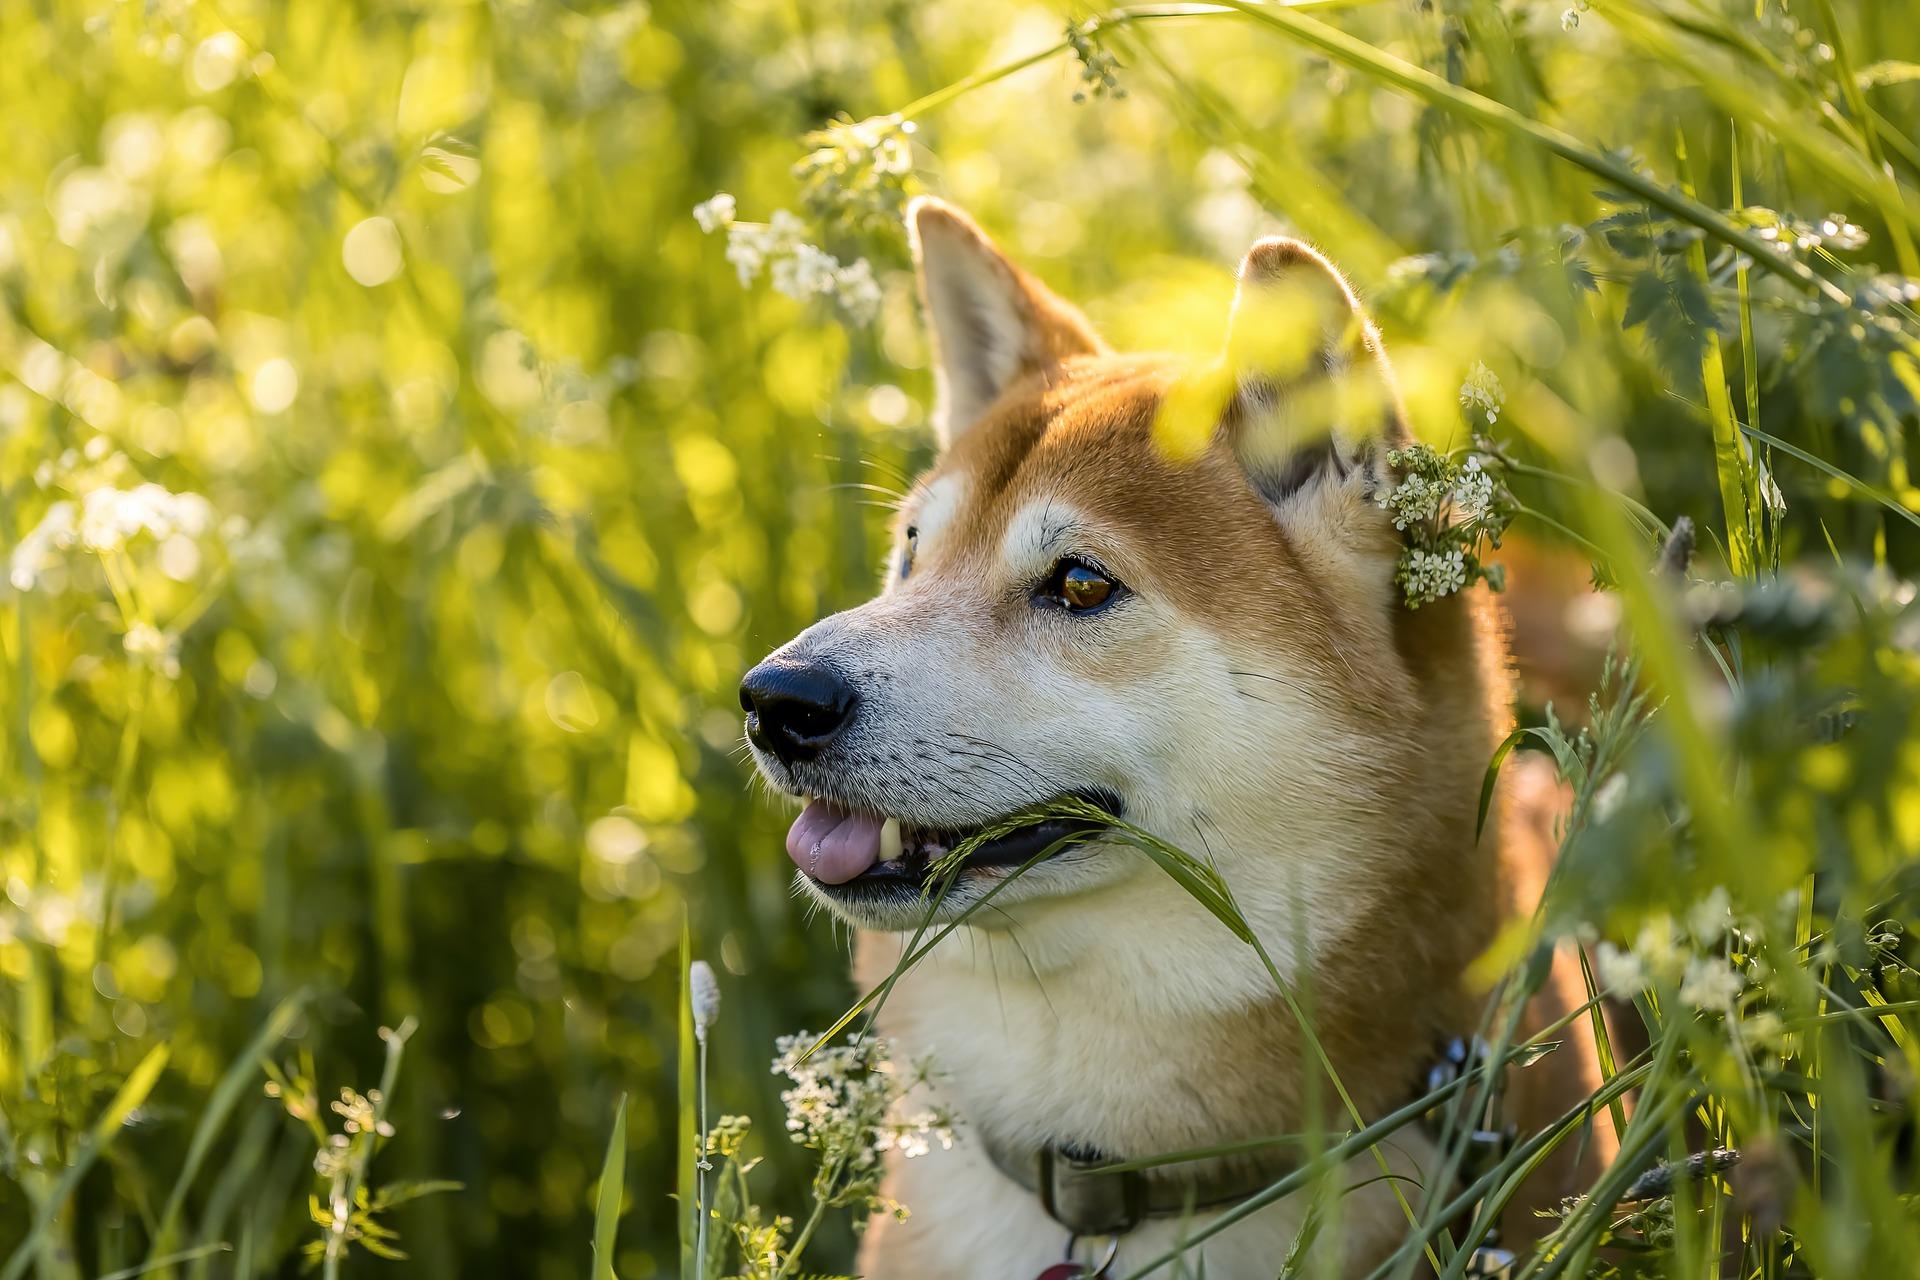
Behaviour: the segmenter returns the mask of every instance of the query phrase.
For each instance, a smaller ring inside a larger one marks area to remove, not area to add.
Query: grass
[[[1896,1275],[1915,1252],[1908,1085],[1915,1073],[1920,678],[1909,644],[1920,503],[1908,462],[1920,393],[1915,297],[1920,49],[1896,5],[1609,0],[1571,10],[1484,2],[1137,5],[1035,27],[1014,3],[737,7],[656,5],[372,12],[333,2],[116,10],[65,2],[0,10],[0,91],[16,144],[0,154],[0,529],[9,554],[63,502],[148,482],[208,500],[206,528],[49,552],[29,587],[0,593],[0,974],[0,1277],[291,1275],[307,1253],[324,1273],[698,1275],[696,1066],[681,988],[697,943],[730,984],[708,1084],[722,1111],[778,1114],[768,1046],[796,1024],[869,1031],[894,982],[848,997],[837,940],[785,902],[778,834],[730,753],[733,677],[769,646],[867,593],[883,517],[843,496],[875,478],[902,484],[926,461],[928,385],[894,212],[922,187],[965,203],[1123,345],[1206,348],[1238,246],[1274,226],[1309,235],[1354,272],[1402,370],[1414,422],[1438,449],[1463,444],[1455,388],[1482,361],[1511,389],[1497,426],[1523,538],[1589,559],[1617,602],[1637,683],[1546,719],[1537,688],[1511,749],[1547,747],[1576,797],[1547,902],[1478,966],[1493,1054],[1525,1071],[1511,1016],[1549,948],[1612,947],[1585,970],[1604,1090],[1460,1188],[1446,1175],[1405,1193],[1407,1242],[1378,1276],[1462,1275],[1501,1207],[1590,1118],[1616,1129],[1623,1155],[1518,1267],[1520,1277]],[[839,260],[871,262],[884,299],[870,327],[739,286],[687,210],[724,186],[754,220],[786,204]],[[846,1264],[845,1215],[807,1202],[816,1166],[775,1129],[729,1157],[715,1201],[807,1206],[810,1267]],[[850,152],[802,188],[786,172],[809,129],[894,112],[915,125],[910,172],[877,173]],[[1308,1161],[1264,1195],[1312,1194],[1317,1224],[1338,1220],[1323,1174],[1417,1114],[1359,1115],[1248,1141],[1305,1145]],[[1215,867],[1146,832],[1118,832],[1259,955],[1312,1040],[1312,992],[1289,992]],[[348,232],[376,217],[400,240],[397,275],[366,285],[343,256]],[[1742,1163],[1623,1202],[1648,1169],[1720,1147]],[[1473,1072],[1442,1093],[1450,1171],[1491,1080]],[[1704,535],[1687,583],[1647,570],[1683,515]],[[1596,1001],[1629,995],[1646,1051],[1612,1042]],[[903,966],[968,925],[925,922]],[[1730,914],[1703,930],[1689,916],[1720,889]]]

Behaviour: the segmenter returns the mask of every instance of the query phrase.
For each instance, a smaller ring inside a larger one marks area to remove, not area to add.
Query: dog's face
[[[913,929],[926,915],[931,864],[979,828],[1046,802],[1073,797],[1219,862],[1254,869],[1251,893],[1311,894],[1331,870],[1257,845],[1286,830],[1323,859],[1340,850],[1341,806],[1367,806],[1380,790],[1364,745],[1407,688],[1394,648],[1396,533],[1374,499],[1383,477],[1382,452],[1405,432],[1378,351],[1345,286],[1321,258],[1293,242],[1266,241],[1247,256],[1227,360],[1209,371],[1107,352],[1084,319],[1003,258],[971,222],[942,204],[918,203],[911,220],[939,362],[943,454],[903,501],[878,598],[813,626],[750,672],[741,689],[749,740],[764,776],[779,790],[808,800],[787,841],[804,886],[843,918],[868,929]],[[937,912],[949,919],[1042,853],[973,923],[1034,918],[1126,885],[1180,894],[1140,855],[1100,839],[1092,821],[1056,819],[983,844],[967,858]]]

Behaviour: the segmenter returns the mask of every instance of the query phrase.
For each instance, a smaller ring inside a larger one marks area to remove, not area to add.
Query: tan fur
[[[899,730],[873,729],[895,768],[944,770],[939,788],[865,764],[775,781],[910,817],[952,816],[1017,769],[1125,796],[1131,818],[1216,863],[1280,965],[1313,1008],[1317,1033],[1359,1111],[1372,1119],[1416,1096],[1439,1043],[1474,1030],[1484,1000],[1461,977],[1512,913],[1531,909],[1553,852],[1537,781],[1502,787],[1523,801],[1475,842],[1481,772],[1508,725],[1510,691],[1497,608],[1479,591],[1409,611],[1390,580],[1400,538],[1375,505],[1366,469],[1406,433],[1378,341],[1337,272],[1303,245],[1276,241],[1257,246],[1243,269],[1243,305],[1271,282],[1292,281],[1330,299],[1324,350],[1262,385],[1263,364],[1226,369],[1239,389],[1199,455],[1172,459],[1154,429],[1163,402],[1208,374],[1160,357],[1108,354],[1080,316],[1009,264],[985,267],[1018,290],[1025,333],[1003,341],[1031,353],[984,411],[948,423],[948,449],[903,508],[898,534],[939,507],[910,574],[870,605],[819,625],[788,650],[856,655]],[[961,1148],[897,1166],[887,1187],[914,1215],[872,1230],[860,1266],[871,1277],[988,1277],[1054,1262],[1038,1242],[1061,1235],[1026,1194],[983,1162],[979,1132],[1016,1144],[1069,1139],[1130,1157],[1304,1128],[1313,1071],[1297,1022],[1250,951],[1137,854],[1077,849],[1026,877],[898,985],[881,1022],[908,1055],[931,1050],[945,1073],[940,1091],[963,1117]],[[1111,571],[1131,592],[1126,611],[1077,622],[1032,606],[1029,584],[1052,536]],[[1274,471],[1311,444],[1295,408],[1349,368],[1375,390],[1374,420],[1331,424],[1340,466],[1292,491],[1272,484]],[[1272,1275],[1297,1226],[1301,1207],[1283,1202],[1209,1244],[1207,1275]],[[1343,1200],[1337,1241],[1347,1272],[1364,1271],[1399,1242],[1406,1221],[1379,1183]],[[1589,1090],[1590,1050],[1572,1042],[1516,1081],[1510,1119],[1537,1125]],[[942,236],[974,256],[991,244],[955,210],[922,206],[915,219],[922,248]],[[898,934],[863,932],[855,975],[875,985],[899,959]],[[951,722],[1013,759],[982,766],[923,730]],[[1526,1231],[1531,1207],[1572,1192],[1575,1169],[1563,1161],[1508,1221]],[[1537,1027],[1578,1002],[1578,976],[1551,984],[1527,1020]],[[1121,1244],[1136,1264],[1178,1227],[1155,1222]],[[1432,1153],[1413,1130],[1391,1145],[1409,1173]],[[1320,1122],[1341,1130],[1348,1120],[1322,1085]],[[1108,742],[1112,718],[1142,729]]]

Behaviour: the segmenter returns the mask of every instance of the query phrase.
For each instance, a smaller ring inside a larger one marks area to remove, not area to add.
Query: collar
[[[1282,1151],[1169,1166],[1154,1173],[1136,1169],[1110,1173],[1102,1171],[1126,1160],[1084,1146],[1049,1143],[1036,1148],[1014,1147],[982,1129],[976,1130],[987,1156],[1000,1172],[1038,1198],[1046,1212],[1074,1237],[1123,1236],[1148,1219],[1185,1216],[1199,1211],[1223,1209],[1250,1198],[1301,1167],[1301,1161]],[[1515,1132],[1497,1120],[1504,1071],[1488,1098],[1487,1113],[1466,1137],[1468,1180],[1499,1159],[1511,1145]],[[1439,1089],[1490,1054],[1488,1046],[1477,1035],[1470,1040],[1455,1037],[1439,1047],[1424,1082],[1426,1092]],[[1430,1129],[1438,1116],[1428,1115]]]
[[[982,1147],[1002,1174],[1038,1197],[1047,1214],[1076,1237],[1123,1236],[1150,1218],[1177,1217],[1196,1212],[1228,1207],[1253,1196],[1297,1169],[1301,1163],[1289,1155],[1264,1153],[1262,1159],[1211,1160],[1200,1164],[1172,1167],[1157,1175],[1136,1169],[1102,1172],[1123,1160],[1088,1148],[1044,1145],[1037,1149],[1013,1148],[981,1130]]]

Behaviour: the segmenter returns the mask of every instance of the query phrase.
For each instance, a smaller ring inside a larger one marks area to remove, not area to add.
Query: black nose
[[[850,720],[855,700],[853,689],[839,673],[828,665],[774,658],[760,664],[746,675],[740,687],[740,701],[747,714],[746,729],[751,742],[787,764],[813,759]]]

